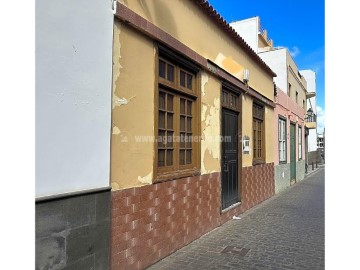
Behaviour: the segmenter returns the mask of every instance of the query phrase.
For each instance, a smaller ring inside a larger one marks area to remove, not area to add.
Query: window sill
[[[265,164],[266,163],[265,160],[253,160],[253,166],[258,165]]]
[[[221,209],[221,214],[223,214],[231,210],[232,209],[236,208],[237,206],[241,205],[241,201],[240,201],[236,203],[235,203],[232,205],[231,205],[228,207],[222,210]]]
[[[182,170],[178,171],[165,173],[158,173],[157,177],[155,178],[154,183],[157,183],[182,178],[196,176],[201,174],[200,171],[200,169],[195,168],[193,169]]]

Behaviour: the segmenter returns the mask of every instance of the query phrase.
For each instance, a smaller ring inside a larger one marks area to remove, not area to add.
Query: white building
[[[310,70],[301,70],[300,72],[305,78],[307,82],[307,91],[308,89],[307,97],[308,95],[307,104],[307,110],[311,109],[314,114],[315,118],[316,118],[317,113],[316,102],[316,74],[314,71]],[[310,152],[317,151],[317,129],[309,129],[308,142],[308,152]],[[315,125],[316,123],[316,119],[314,119],[315,121]],[[309,121],[311,121],[310,118]]]
[[[273,41],[269,36],[267,30],[262,27],[260,23],[260,19],[258,16],[235,22],[230,24],[234,29],[276,74],[274,82],[281,93],[276,96],[275,101],[276,105],[275,112],[279,122],[287,128],[279,129],[276,134],[281,134],[282,143],[280,148],[280,142],[275,142],[275,148],[280,151],[285,151],[287,155],[279,155],[279,160],[275,159],[275,189],[277,193],[285,188],[296,179],[295,181],[304,179],[306,165],[309,160],[309,147],[307,147],[307,134],[310,128],[314,130],[310,134],[315,133],[315,146],[316,144],[316,122],[309,123],[310,118],[306,116],[307,109],[311,107],[307,106],[314,102],[306,100],[315,96],[315,73],[305,72],[311,81],[309,85],[313,93],[309,97],[308,84],[306,79],[299,70],[295,62],[288,49],[284,47],[274,47]],[[295,125],[299,133],[294,137],[291,133],[291,128],[293,131]],[[294,144],[294,139],[299,146],[295,155]],[[300,154],[305,149],[305,155]],[[275,129],[279,123],[275,122]],[[305,140],[304,148],[301,147]],[[311,148],[314,146],[312,141]],[[309,76],[314,74],[314,77]]]
[[[109,181],[110,161],[112,61],[113,14],[111,1],[83,1],[55,1],[37,0],[36,5],[36,23],[35,27],[36,51],[36,175],[35,179],[36,223],[36,269],[81,269],[85,266],[94,269],[107,269],[109,258],[110,216],[110,192]]]

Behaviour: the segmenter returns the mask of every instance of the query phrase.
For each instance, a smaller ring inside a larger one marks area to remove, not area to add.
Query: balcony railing
[[[259,31],[262,36],[265,40],[268,45],[272,48],[273,48],[273,40],[270,38],[266,29],[265,30],[259,21]]]
[[[306,118],[306,122],[310,123],[311,122],[316,122],[316,120],[317,116],[314,114],[312,115],[308,115]]]

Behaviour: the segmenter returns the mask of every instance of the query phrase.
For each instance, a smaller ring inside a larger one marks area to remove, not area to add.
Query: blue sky
[[[279,46],[288,47],[299,69],[299,70],[310,69],[316,72],[316,77],[318,116],[318,132],[321,132],[324,125],[325,113],[325,86],[324,82],[325,68],[325,16],[324,0],[304,0],[300,1],[290,0],[280,0],[266,1],[262,0],[254,1],[232,0],[209,0],[209,2],[225,19],[228,23],[256,16],[259,16],[263,28],[267,29],[269,37],[273,39],[275,47]]]

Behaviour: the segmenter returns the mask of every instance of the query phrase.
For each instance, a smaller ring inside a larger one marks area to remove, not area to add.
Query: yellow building
[[[110,178],[112,191],[112,216],[110,265],[112,269],[142,269],[192,241],[228,220],[234,215],[245,211],[274,194],[274,88],[273,79],[276,75],[206,1],[159,0],[147,1],[123,1],[117,2],[114,26],[111,158]]]

